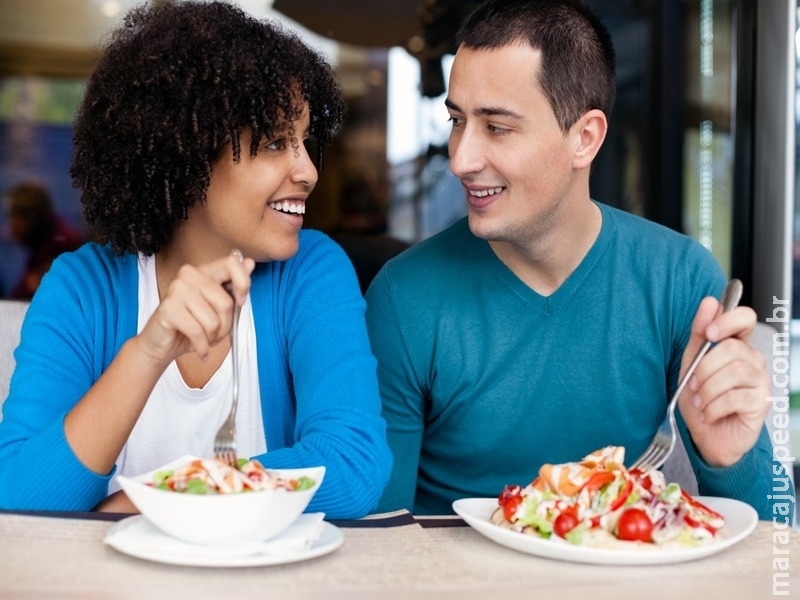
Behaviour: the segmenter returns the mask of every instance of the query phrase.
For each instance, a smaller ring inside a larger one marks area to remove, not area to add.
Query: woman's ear
[[[585,168],[589,167],[600,149],[607,133],[608,125],[605,114],[600,109],[592,109],[584,114],[572,127],[572,131],[577,137],[577,145],[574,158],[573,167],[577,169]]]

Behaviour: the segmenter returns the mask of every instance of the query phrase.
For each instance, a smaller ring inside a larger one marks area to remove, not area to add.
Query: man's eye
[[[495,134],[502,134],[507,133],[508,129],[496,126],[497,125],[493,125],[489,124],[491,125],[487,125],[487,127],[490,133]]]
[[[462,119],[458,117],[451,115],[448,120],[453,126],[454,126],[458,125],[462,123]]]

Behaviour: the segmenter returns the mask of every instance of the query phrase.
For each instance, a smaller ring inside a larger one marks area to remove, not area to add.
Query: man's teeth
[[[469,191],[470,195],[477,197],[484,197],[490,195],[498,194],[502,192],[503,188],[501,186],[496,188],[483,190]]]
[[[297,203],[285,201],[281,202],[272,202],[268,203],[269,207],[275,210],[295,214],[305,214],[305,203],[301,202],[295,202]]]

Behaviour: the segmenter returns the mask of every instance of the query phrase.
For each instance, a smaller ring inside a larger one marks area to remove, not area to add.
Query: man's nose
[[[483,154],[483,146],[478,137],[466,128],[464,131],[451,133],[449,144],[450,168],[454,175],[458,177],[462,177],[468,174],[473,173],[480,172],[483,168],[485,161]]]

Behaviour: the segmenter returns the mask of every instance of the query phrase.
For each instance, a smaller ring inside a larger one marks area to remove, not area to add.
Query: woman
[[[256,457],[268,468],[326,465],[326,478],[308,509],[336,518],[359,518],[375,507],[391,468],[375,373],[363,319],[364,306],[352,266],[341,249],[322,233],[301,229],[306,202],[319,173],[305,146],[310,140],[326,144],[341,124],[345,106],[329,65],[294,35],[225,3],[183,2],[133,10],[113,37],[91,77],[74,127],[75,153],[71,174],[82,196],[86,221],[98,242],[57,259],[27,313],[0,432],[0,508],[135,511],[113,483],[114,475],[143,473],[184,454],[211,456],[214,436],[231,406],[230,332],[234,301],[222,285],[230,281],[240,315],[240,384],[237,438],[239,456]],[[231,250],[239,249],[245,258],[240,262]]]

